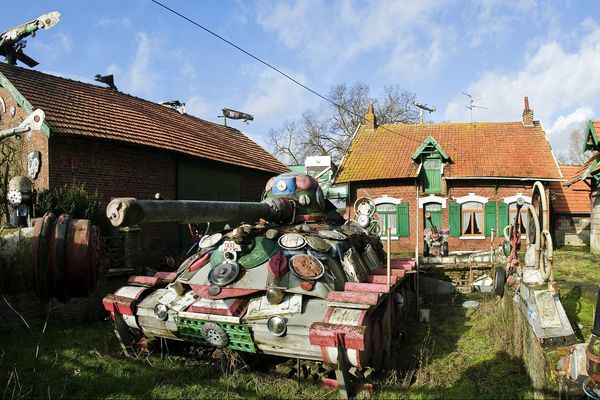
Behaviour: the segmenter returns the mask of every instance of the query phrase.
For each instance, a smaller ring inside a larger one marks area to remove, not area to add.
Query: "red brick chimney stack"
[[[530,109],[529,104],[528,98],[526,95],[524,98],[524,108],[522,116],[522,121],[524,126],[533,126],[533,122],[534,114],[532,109]]]
[[[364,123],[363,121],[364,129],[369,129],[373,130],[377,128],[377,123],[374,111],[373,103],[369,103],[368,110],[364,117]]]

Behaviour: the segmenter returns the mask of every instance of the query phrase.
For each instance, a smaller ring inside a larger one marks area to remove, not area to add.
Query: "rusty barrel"
[[[138,225],[142,223],[175,222],[184,224],[189,223],[216,222],[246,222],[253,223],[262,218],[274,222],[281,222],[291,219],[293,215],[294,207],[292,203],[285,199],[267,199],[261,202],[200,201],[190,200],[140,200],[133,198],[118,198],[112,200],[107,207],[107,216],[113,226],[118,227]]]
[[[61,302],[73,297],[88,297],[95,288],[98,278],[102,248],[98,228],[88,220],[80,219],[73,219],[67,215],[61,215],[57,217],[50,212],[43,217],[35,220],[31,252],[32,256],[32,266],[33,288],[40,299],[48,299],[56,296]]]

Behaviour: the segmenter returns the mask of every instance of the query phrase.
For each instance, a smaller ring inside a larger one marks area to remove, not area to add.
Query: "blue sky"
[[[475,121],[520,121],[524,96],[528,96],[536,118],[542,121],[556,154],[566,150],[570,132],[589,118],[600,118],[600,1],[479,0],[467,1],[333,0],[197,1],[161,0],[162,2],[272,64],[318,92],[327,94],[331,86],[338,83],[352,84],[358,81],[368,84],[374,96],[386,85],[396,84],[415,93],[420,101],[436,107],[438,111],[428,117],[433,121],[469,121],[468,99],[461,93],[471,93],[482,108],[473,110]],[[238,51],[148,0],[107,0],[97,1],[71,0],[30,0],[7,3],[0,15],[0,32],[50,11],[61,11],[62,18],[58,25],[28,41],[26,53],[41,63],[36,70],[91,83],[95,74],[113,73],[120,91],[153,101],[178,99],[187,103],[187,113],[216,122],[223,106],[255,115],[255,121],[247,125],[237,121],[232,124],[263,145],[269,129],[280,127],[284,120],[296,119],[306,108],[316,108],[323,104],[321,100]]]

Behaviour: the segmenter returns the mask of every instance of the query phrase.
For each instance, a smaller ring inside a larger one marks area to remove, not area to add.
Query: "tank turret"
[[[287,173],[268,180],[261,202],[179,201],[116,199],[107,206],[107,215],[114,227],[153,222],[170,222],[189,223],[236,221],[242,223],[235,228],[204,235],[198,242],[194,253],[173,272],[131,277],[127,285],[106,296],[103,302],[115,322],[115,329],[125,348],[138,351],[159,338],[179,340],[201,345],[319,361],[337,365],[343,376],[352,367],[380,367],[399,318],[406,312],[411,285],[405,284],[412,275],[407,273],[415,266],[414,260],[393,260],[389,269],[385,269],[386,257],[379,236],[370,233],[370,213],[366,226],[350,220],[345,222],[326,199],[316,180],[307,174]]]

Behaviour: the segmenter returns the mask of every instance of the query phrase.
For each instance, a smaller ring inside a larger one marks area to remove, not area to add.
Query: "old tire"
[[[504,288],[506,281],[506,277],[504,268],[500,266],[496,266],[494,272],[494,291],[498,296],[502,297],[504,293]]]

